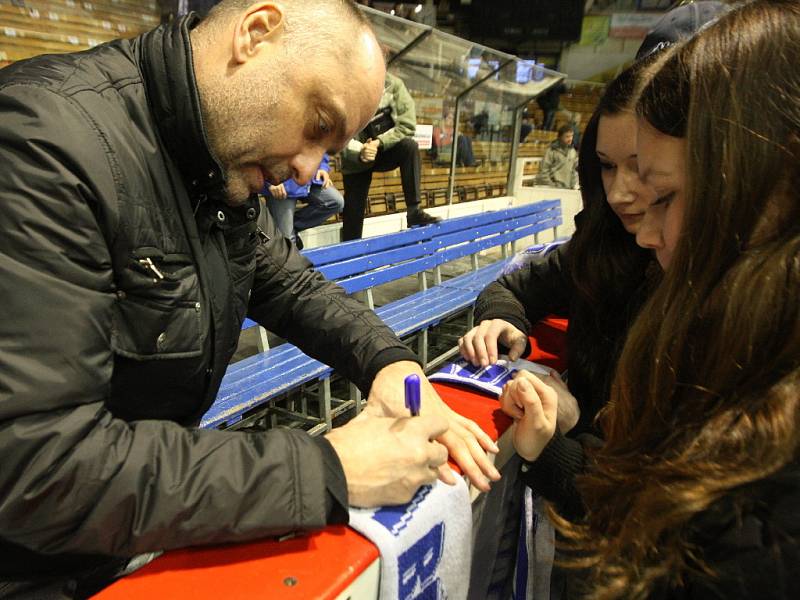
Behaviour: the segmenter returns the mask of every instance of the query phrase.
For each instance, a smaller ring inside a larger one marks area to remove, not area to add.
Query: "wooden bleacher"
[[[156,0],[0,0],[0,67],[16,61],[43,53],[57,53],[81,50],[121,37],[133,37],[156,26],[161,18]],[[473,140],[473,149],[478,167],[457,167],[453,203],[505,195],[509,168],[509,142]],[[399,169],[390,172],[374,174],[366,212],[371,216],[403,211],[406,206],[400,182]],[[423,206],[431,207],[447,204],[449,166],[432,162],[427,153],[422,152],[421,198]],[[562,97],[562,104],[566,109],[583,114],[582,127],[586,124],[603,88],[585,85],[574,85]],[[519,149],[519,157],[541,157],[555,136],[554,132],[533,130]],[[442,96],[430,95],[414,96],[419,107],[418,122],[434,124],[441,116]],[[343,189],[341,174],[334,168],[332,174],[333,182],[339,189]],[[528,109],[540,123],[541,115],[533,101]],[[525,169],[525,175],[535,174],[538,165],[530,164]]]
[[[26,0],[22,1],[0,0],[0,66],[19,60],[45,53],[60,53],[77,51],[90,48],[104,42],[123,37],[132,37],[159,25],[160,14],[155,0],[94,0],[90,1],[68,0]]]
[[[505,195],[509,169],[509,156],[510,146],[508,142],[474,140],[473,151],[479,165],[474,167],[456,167],[456,174],[453,203],[457,203]],[[401,184],[399,169],[382,173],[374,173],[368,199],[367,216],[374,216],[404,211],[406,207]],[[432,207],[446,204],[449,172],[449,165],[434,163],[424,150],[421,154],[422,160],[421,191],[423,207]],[[519,157],[542,157],[547,148],[556,136],[555,132],[537,130],[531,132],[526,140],[519,148]],[[335,161],[330,178],[339,190],[343,190],[342,176]],[[525,174],[535,174],[539,166],[531,165],[526,168]],[[331,222],[335,221],[337,217],[332,217]]]

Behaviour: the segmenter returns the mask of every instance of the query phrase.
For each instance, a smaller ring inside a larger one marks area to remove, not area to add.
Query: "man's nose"
[[[645,212],[641,223],[636,235],[636,241],[639,246],[643,248],[654,250],[660,249],[664,244],[663,240],[661,218],[658,214],[660,211],[659,207],[649,207]]]
[[[294,156],[290,163],[292,171],[292,178],[302,185],[308,184],[315,176],[322,159],[324,151],[313,149],[307,149]]]

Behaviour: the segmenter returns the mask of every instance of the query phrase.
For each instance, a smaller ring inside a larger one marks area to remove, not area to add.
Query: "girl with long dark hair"
[[[605,444],[590,456],[587,472],[577,483],[588,513],[577,522],[556,521],[573,548],[572,562],[589,570],[587,596],[595,598],[794,598],[800,593],[800,464],[800,164],[800,4],[795,0],[758,0],[741,6],[671,54],[640,96],[639,167],[657,194],[638,233],[639,243],[654,251],[665,272],[663,280],[640,312],[622,352],[608,407],[599,418]],[[505,402],[522,403],[532,416],[527,433],[544,446],[553,429],[555,394],[524,376],[507,388]]]
[[[524,480],[535,483],[537,492],[568,510],[580,510],[580,506],[568,507],[579,500],[571,485],[575,473],[582,470],[584,449],[576,437],[563,435],[572,429],[575,435],[593,432],[592,419],[607,400],[612,376],[627,330],[647,294],[648,282],[658,270],[650,252],[637,246],[634,236],[653,193],[639,180],[636,155],[636,122],[632,102],[639,82],[652,61],[641,61],[628,68],[608,86],[584,133],[578,165],[584,208],[576,217],[576,231],[571,239],[541,261],[530,263],[490,284],[478,297],[475,312],[477,326],[458,340],[462,355],[473,364],[487,366],[498,359],[498,345],[505,346],[512,360],[524,353],[530,326],[551,313],[570,317],[567,331],[569,388],[555,376],[545,379],[560,392],[559,431],[538,460],[526,468]]]

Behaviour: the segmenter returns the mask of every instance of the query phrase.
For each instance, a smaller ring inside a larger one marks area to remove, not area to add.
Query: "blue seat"
[[[374,308],[371,292],[374,287],[412,275],[421,275],[421,289],[415,293],[377,308],[376,312],[400,337],[420,332],[426,336],[428,328],[472,306],[481,290],[498,276],[509,261],[508,257],[477,269],[477,259],[473,260],[474,269],[455,277],[442,281],[441,266],[454,260],[469,256],[476,257],[480,251],[497,247],[504,248],[518,240],[561,225],[560,200],[550,200],[537,203],[446,220],[439,223],[376,237],[307,250],[303,253],[325,276],[339,284],[350,293],[365,293],[367,302]],[[221,427],[233,425],[254,409],[262,407],[271,399],[303,384],[319,380],[323,383],[318,431],[331,427],[332,416],[329,381],[332,369],[287,343],[260,353],[229,366],[216,401],[202,419],[202,427]],[[433,271],[434,285],[427,287],[426,271]],[[427,364],[427,344],[422,345],[422,363]]]

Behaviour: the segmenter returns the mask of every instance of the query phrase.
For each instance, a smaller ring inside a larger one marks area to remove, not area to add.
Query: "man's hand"
[[[270,195],[274,198],[282,200],[287,198],[287,193],[283,183],[273,186],[269,186]]]
[[[484,491],[489,491],[489,480],[500,480],[500,474],[489,459],[486,452],[498,453],[498,448],[492,440],[477,424],[453,411],[443,402],[427,379],[419,365],[409,361],[401,361],[384,367],[377,375],[373,383],[365,412],[375,416],[405,416],[409,414],[404,403],[404,380],[406,376],[414,373],[420,376],[422,401],[420,411],[422,415],[436,415],[443,418],[450,427],[438,437],[437,441],[444,445],[455,462],[475,486]],[[446,483],[454,483],[451,470],[445,465],[440,471],[440,479]]]
[[[459,339],[458,344],[461,355],[469,362],[475,366],[486,367],[497,362],[499,354],[498,349],[498,342],[509,348],[508,355],[509,359],[513,361],[519,358],[525,350],[528,339],[526,334],[501,318],[483,321]]]
[[[373,162],[376,158],[380,142],[381,141],[377,139],[373,140],[369,138],[364,144],[361,150],[360,155],[360,160],[365,163]]]
[[[319,169],[316,175],[315,179],[322,181],[322,189],[328,188],[331,184],[329,172],[323,169]]]
[[[518,371],[512,380],[504,386],[500,398],[500,403],[504,412],[515,419],[513,435],[513,442],[516,452],[527,461],[535,461],[555,433],[557,418],[557,392],[533,374],[526,371]]]
[[[329,433],[325,436],[336,452],[342,464],[347,482],[349,501],[352,506],[367,507],[401,504],[409,502],[419,487],[436,481],[440,467],[447,468],[447,448],[434,440],[447,430],[447,422],[441,416],[427,416],[398,418],[372,417],[363,414]]]

